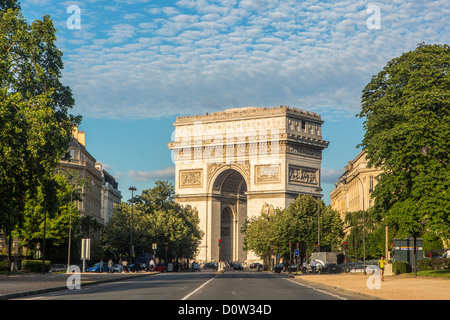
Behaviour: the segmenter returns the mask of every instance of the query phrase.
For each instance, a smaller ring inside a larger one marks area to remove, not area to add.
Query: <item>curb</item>
[[[23,297],[27,296],[40,294],[64,290],[68,290],[67,286],[58,286],[56,287],[52,287],[27,291],[20,292],[0,295],[0,300],[6,300]],[[149,276],[159,274],[159,272],[155,272],[150,274],[146,273],[126,277],[122,277],[114,279],[114,278],[99,280],[90,281],[85,283],[81,283],[82,286],[87,286],[97,284],[112,282],[119,281],[132,278],[136,278],[145,276]]]
[[[361,296],[371,300],[390,300],[384,298],[373,295],[368,294],[359,292],[357,291],[351,290],[337,286],[328,284],[324,284],[324,283],[307,280],[293,277],[298,282],[313,286],[320,287],[320,286],[325,287],[332,288],[343,292],[349,294]]]

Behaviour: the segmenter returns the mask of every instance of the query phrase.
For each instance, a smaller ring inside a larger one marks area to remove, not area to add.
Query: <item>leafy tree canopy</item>
[[[71,90],[60,82],[62,64],[62,53],[56,47],[55,29],[49,16],[44,16],[42,20],[36,20],[30,24],[24,19],[17,1],[1,0],[0,5],[0,213],[0,231],[9,232],[23,222],[23,211],[26,197],[33,196],[39,185],[44,186],[52,181],[51,175],[58,162],[65,156],[71,136],[73,126],[81,121],[81,116],[74,117],[68,114],[68,110],[74,105]]]
[[[365,135],[361,144],[369,161],[369,166],[379,167],[385,169],[373,194],[375,198],[375,205],[378,211],[383,213],[387,223],[397,229],[399,236],[416,236],[426,229],[430,229],[446,238],[450,238],[450,173],[449,169],[450,131],[450,49],[448,45],[428,45],[421,43],[416,49],[391,60],[364,88],[362,96],[362,110],[358,117],[365,117]]]

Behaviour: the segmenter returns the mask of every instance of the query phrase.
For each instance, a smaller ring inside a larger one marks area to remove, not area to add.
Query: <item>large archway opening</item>
[[[245,253],[243,250],[243,237],[240,232],[240,228],[244,222],[247,215],[247,184],[245,179],[241,173],[234,169],[226,169],[217,176],[213,185],[213,194],[215,201],[220,202],[220,205],[216,206],[218,212],[211,213],[218,218],[219,225],[216,243],[221,239],[221,245],[219,249],[219,260],[224,261],[238,261],[245,260]]]

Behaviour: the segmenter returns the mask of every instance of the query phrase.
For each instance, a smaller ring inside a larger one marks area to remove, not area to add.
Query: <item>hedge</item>
[[[418,270],[420,271],[441,270],[450,269],[450,258],[446,258],[448,259],[427,259],[419,260],[418,263]]]
[[[410,273],[411,271],[412,270],[410,265],[409,262],[405,261],[397,261],[392,263],[392,269],[393,273],[397,275],[401,273]]]
[[[30,272],[35,272],[37,273],[42,272],[42,261],[40,260],[22,260],[22,270],[24,270]],[[50,269],[51,261],[46,260],[44,264],[45,272],[48,272]]]

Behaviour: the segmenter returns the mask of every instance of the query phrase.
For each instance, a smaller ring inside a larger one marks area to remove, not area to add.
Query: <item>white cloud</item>
[[[334,169],[322,168],[321,171],[321,179],[323,183],[335,183],[344,172],[344,169],[338,169],[340,170]]]
[[[338,117],[356,113],[360,106],[361,91],[373,75],[379,72],[388,61],[404,52],[414,49],[418,43],[450,43],[449,23],[445,23],[445,13],[450,13],[450,5],[444,1],[435,1],[433,5],[418,1],[412,3],[385,1],[377,2],[381,9],[381,30],[367,30],[366,21],[370,14],[365,11],[367,3],[361,0],[330,2],[307,1],[235,0],[208,1],[202,0],[181,0],[169,7],[147,7],[142,12],[145,17],[130,21],[115,21],[100,30],[101,17],[94,21],[87,21],[91,34],[81,38],[89,42],[73,42],[81,46],[65,53],[65,84],[69,85],[74,93],[78,112],[89,117],[112,117],[152,118],[209,112],[227,108],[253,105],[265,107],[284,104]]]
[[[171,166],[160,170],[148,171],[140,171],[130,170],[128,173],[128,177],[132,179],[134,181],[148,181],[158,179],[174,179],[175,173],[175,166]]]

